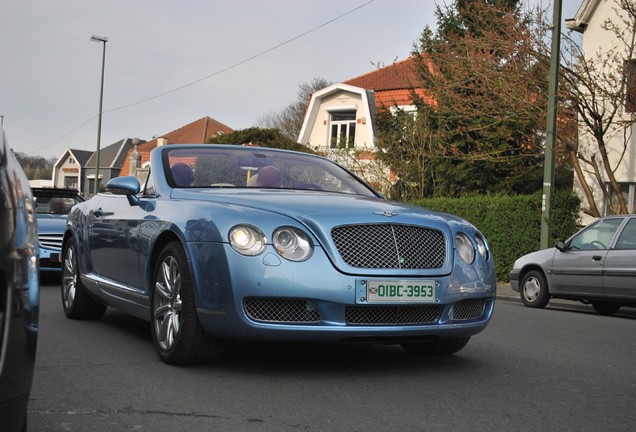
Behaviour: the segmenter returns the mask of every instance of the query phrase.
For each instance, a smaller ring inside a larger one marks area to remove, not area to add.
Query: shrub
[[[511,196],[503,195],[469,196],[458,198],[432,198],[413,201],[410,203],[437,211],[454,214],[467,220],[477,227],[487,239],[494,257],[498,280],[507,282],[514,262],[521,255],[540,249],[541,215],[541,194]],[[558,191],[551,202],[549,245],[555,244],[556,240],[568,238],[579,229],[579,215],[580,199],[571,191]]]

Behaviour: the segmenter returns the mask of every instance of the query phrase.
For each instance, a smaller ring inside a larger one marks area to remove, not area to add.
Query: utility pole
[[[550,205],[553,194],[555,173],[556,137],[558,98],[558,87],[560,56],[560,46],[561,28],[562,0],[554,0],[551,54],[549,78],[548,106],[546,136],[546,144],[544,152],[544,174],[542,204],[541,229],[540,248],[544,249],[548,247],[549,233],[549,225]]]

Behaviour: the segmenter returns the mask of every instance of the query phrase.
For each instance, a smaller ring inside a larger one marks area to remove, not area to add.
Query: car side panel
[[[611,250],[607,255],[604,265],[603,284],[604,294],[611,297],[629,298],[636,301],[636,250]]]
[[[564,252],[557,251],[554,256],[552,267],[552,284],[550,288],[551,294],[579,294],[600,295],[603,291],[603,263],[608,250],[579,251],[573,250],[569,250]]]

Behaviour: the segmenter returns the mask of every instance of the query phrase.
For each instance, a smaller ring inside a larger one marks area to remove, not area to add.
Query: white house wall
[[[616,24],[621,24],[622,20],[617,13],[619,7],[616,0],[585,0],[582,5],[581,14],[585,19],[589,19],[583,33],[582,46],[586,59],[592,59],[600,53],[605,53],[620,46],[614,33],[603,28],[604,23],[610,20]],[[612,167],[617,167],[615,172],[616,180],[620,183],[636,183],[636,156],[634,132],[634,126],[626,129],[618,125],[605,136],[608,152]],[[579,150],[589,157],[599,152],[593,137],[588,133],[586,127],[580,125],[579,132]],[[601,212],[606,210],[602,191],[591,170],[586,170],[588,183],[592,189],[598,206]],[[585,197],[579,183],[575,180],[575,189],[582,198],[585,206]],[[591,222],[591,217],[581,214],[583,224]],[[631,116],[621,111],[617,120],[626,119]],[[597,155],[604,181],[607,181],[607,176]],[[626,146],[626,152],[622,154]]]

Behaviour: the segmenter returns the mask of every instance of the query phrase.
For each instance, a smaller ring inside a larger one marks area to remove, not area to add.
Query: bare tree
[[[257,126],[266,129],[279,129],[283,135],[295,141],[298,139],[303,122],[305,113],[311,96],[313,93],[330,85],[330,82],[322,78],[314,78],[311,82],[299,84],[296,101],[292,103],[280,111],[266,114],[261,117],[257,122]]]
[[[606,33],[604,39],[609,42],[603,47],[590,44],[586,46],[588,52],[584,52],[582,44],[570,34],[564,36],[562,63],[562,75],[572,110],[576,112],[579,124],[579,139],[564,143],[568,157],[587,202],[587,207],[582,210],[593,218],[601,216],[600,203],[608,202],[608,213],[625,214],[629,211],[616,174],[625,167],[625,156],[630,142],[635,108],[634,66],[636,25],[636,0],[615,0],[614,16],[605,20],[601,28]],[[595,190],[600,192],[600,197],[595,195]]]

